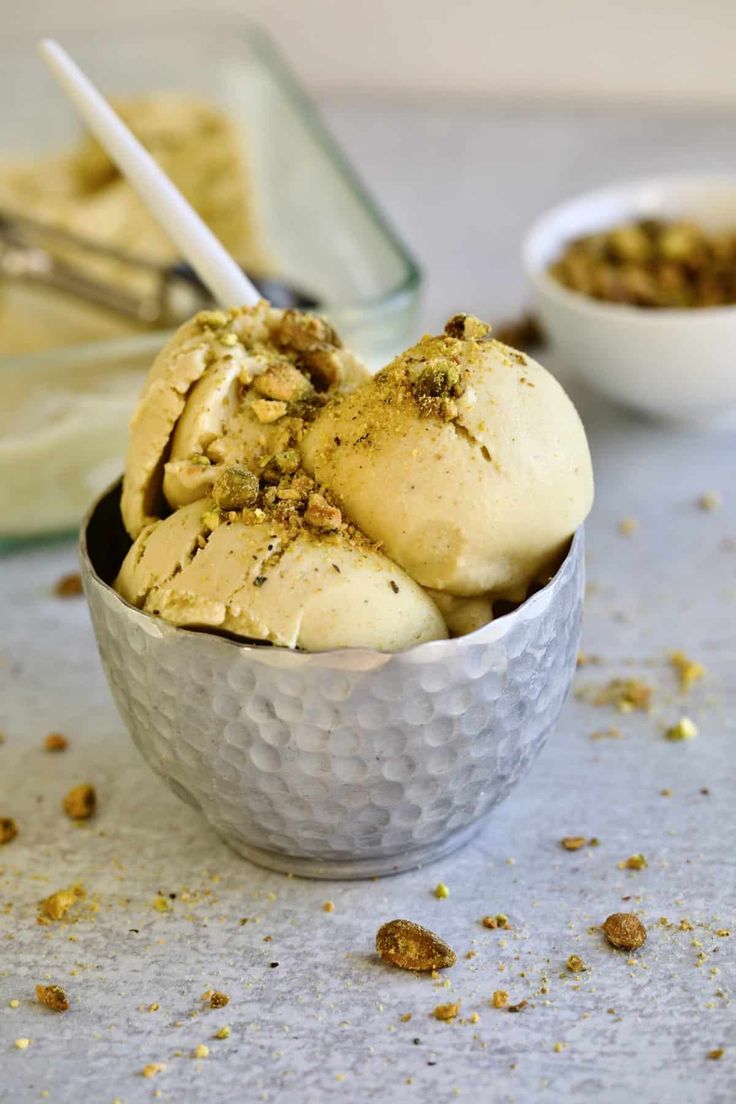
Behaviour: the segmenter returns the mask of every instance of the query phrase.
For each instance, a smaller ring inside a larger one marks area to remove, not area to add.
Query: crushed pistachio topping
[[[609,943],[616,948],[629,951],[637,949],[643,946],[647,937],[646,928],[638,917],[631,913],[613,913],[604,922],[602,929]]]
[[[561,840],[561,844],[564,849],[568,851],[576,851],[582,848],[586,842],[586,838],[582,836],[571,836],[569,837],[565,837]]]
[[[247,468],[236,466],[229,466],[219,472],[212,488],[212,497],[220,510],[240,510],[255,503],[259,494],[260,486],[258,477]]]
[[[493,1007],[498,1009],[506,1007],[508,1003],[510,994],[505,990],[497,990],[493,992],[491,999],[491,1003]]]
[[[86,783],[75,786],[68,792],[63,801],[63,809],[70,818],[76,820],[84,820],[89,818],[94,814],[97,802],[95,788],[91,785]]]
[[[342,513],[337,507],[330,504],[322,493],[312,493],[309,497],[307,508],[304,515],[305,522],[312,527],[319,530],[330,532],[339,530],[342,524]]]
[[[31,1045],[32,1041],[30,1038],[24,1037],[15,1039],[14,1045],[17,1049],[21,1050],[25,1050]]]
[[[141,1072],[142,1076],[146,1078],[152,1078],[161,1073],[165,1072],[167,1068],[166,1063],[160,1062],[155,1062],[153,1063],[148,1063]]]
[[[433,1014],[435,1019],[447,1022],[454,1020],[460,1012],[460,1002],[450,1002],[452,1003],[440,1004],[435,1007]]]
[[[215,1033],[214,1038],[221,1040],[228,1039],[231,1034],[231,1029],[228,1025],[224,1025]]]
[[[448,887],[445,883],[439,882],[435,888],[434,893],[435,897],[439,899],[445,899],[450,897],[450,891]]]
[[[192,1056],[197,1059],[203,1059],[208,1057],[210,1052],[209,1048],[206,1044],[200,1043],[194,1048],[192,1052]]]
[[[569,972],[576,973],[584,972],[587,968],[582,958],[576,954],[571,954],[566,961],[566,967]]]
[[[376,935],[376,951],[384,961],[400,968],[420,972],[431,971],[454,966],[458,958],[452,948],[433,932],[411,921],[399,919],[383,924]]]

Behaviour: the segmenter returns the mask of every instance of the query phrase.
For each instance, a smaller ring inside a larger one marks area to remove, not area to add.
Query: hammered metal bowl
[[[98,500],[84,524],[81,539],[82,574],[101,657],[115,700],[136,745],[154,770],[240,854],[271,869],[314,877],[356,878],[398,872],[441,857],[468,840],[524,774],[554,728],[572,679],[579,637],[584,575],[582,530],[577,533],[566,558],[553,580],[516,610],[461,639],[431,642],[394,655],[359,648],[308,654],[176,627],[130,606],[110,587],[127,545],[119,517],[118,484]]]

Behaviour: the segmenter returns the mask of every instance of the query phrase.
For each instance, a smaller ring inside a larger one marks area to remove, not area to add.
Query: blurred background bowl
[[[596,390],[619,403],[645,413],[671,420],[693,422],[721,421],[736,416],[736,306],[683,309],[651,309],[599,301],[570,290],[549,274],[548,269],[573,239],[639,219],[690,220],[709,233],[736,229],[736,177],[716,175],[673,175],[626,182],[584,194],[558,206],[540,218],[528,232],[523,245],[523,263],[534,295],[534,308],[561,361]]]
[[[397,654],[359,648],[308,654],[180,628],[130,606],[110,587],[128,544],[119,519],[119,483],[98,500],[83,527],[81,542],[82,575],[104,668],[118,707],[136,745],[154,770],[240,854],[271,869],[314,877],[357,878],[396,872],[439,858],[467,840],[524,775],[556,725],[575,668],[581,619],[584,577],[583,534],[580,530],[555,578],[513,612],[462,638],[427,643]]]

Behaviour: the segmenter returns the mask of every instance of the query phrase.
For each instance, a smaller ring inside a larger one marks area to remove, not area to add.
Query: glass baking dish
[[[257,221],[274,275],[315,295],[343,338],[374,368],[411,342],[421,278],[414,260],[374,203],[289,70],[262,31],[247,24],[208,20],[200,24],[188,22],[62,36],[64,44],[105,93],[114,96],[173,90],[196,94],[226,111],[243,135]],[[128,421],[142,377],[168,333],[151,331],[9,357],[3,356],[0,333],[0,543],[73,530],[94,495],[120,470]],[[0,51],[0,146],[5,160],[55,152],[78,140],[80,127],[72,111],[26,42]]]

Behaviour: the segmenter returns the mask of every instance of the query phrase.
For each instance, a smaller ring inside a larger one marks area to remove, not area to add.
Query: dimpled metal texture
[[[101,657],[116,703],[134,741],[150,765],[239,853],[269,868],[314,877],[365,877],[401,871],[442,856],[472,836],[495,805],[504,799],[528,768],[554,728],[572,679],[579,636],[584,571],[582,531],[578,532],[555,579],[516,610],[466,637],[422,645],[401,654],[356,649],[310,654],[261,645],[249,645],[209,633],[180,629],[129,606],[100,578],[88,550],[102,499],[91,513],[82,534],[82,572]]]

